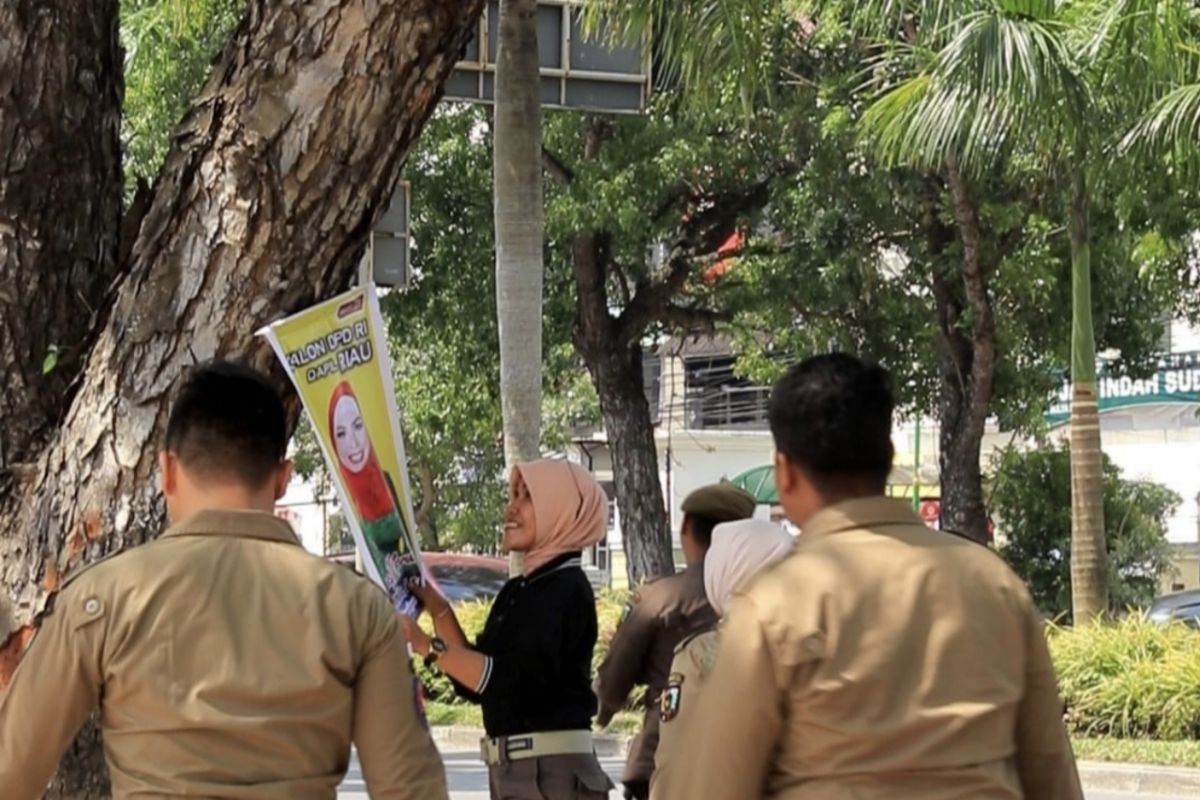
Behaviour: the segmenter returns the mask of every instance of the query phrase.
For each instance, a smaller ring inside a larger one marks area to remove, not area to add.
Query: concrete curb
[[[1078,765],[1081,781],[1085,789],[1137,793],[1200,797],[1200,770],[1174,767],[1118,763],[1081,761]]]
[[[1193,769],[1107,762],[1080,761],[1078,767],[1082,785],[1088,790],[1200,797],[1200,769]],[[442,750],[477,751],[484,733],[482,729],[464,726],[436,726],[431,729],[434,740]],[[599,733],[595,735],[596,755],[606,758],[619,757],[626,754],[631,738],[626,736]]]

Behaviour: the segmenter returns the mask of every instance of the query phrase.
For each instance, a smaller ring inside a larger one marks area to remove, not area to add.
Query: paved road
[[[443,757],[447,766],[452,800],[488,800],[486,769],[481,765],[477,752],[444,752]],[[357,761],[354,761],[339,794],[339,800],[367,800],[368,796]],[[1189,800],[1189,797],[1109,792],[1087,792],[1087,800]],[[602,764],[616,783],[623,763],[621,759],[602,759]],[[619,800],[621,794],[614,790],[610,796],[611,800]]]
[[[488,800],[487,771],[480,761],[478,752],[442,752],[448,771],[448,780],[452,800]],[[368,797],[359,766],[355,759],[339,792],[339,800],[367,800]],[[623,764],[623,759],[602,759],[603,766],[616,783]],[[611,800],[618,800],[621,796],[619,792],[615,791],[610,794]]]

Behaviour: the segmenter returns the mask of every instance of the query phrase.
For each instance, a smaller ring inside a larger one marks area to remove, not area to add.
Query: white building
[[[661,484],[670,513],[673,540],[678,548],[681,501],[696,488],[772,463],[773,447],[766,420],[768,389],[733,375],[734,357],[725,341],[692,339],[669,343],[644,356],[645,387],[653,412]],[[1182,497],[1182,503],[1168,525],[1168,538],[1177,550],[1176,573],[1164,579],[1164,589],[1200,588],[1200,332],[1175,323],[1164,349],[1167,354],[1156,377],[1140,383],[1122,379],[1101,380],[1103,449],[1129,479],[1147,479],[1168,486]],[[893,436],[897,466],[892,479],[893,494],[910,497],[915,492],[935,508],[938,495],[939,432],[935,421],[899,422]],[[612,498],[612,464],[603,430],[580,432],[569,456],[594,471]],[[595,553],[596,565],[609,570],[616,586],[625,583],[625,563],[618,515],[614,504],[609,538]],[[996,450],[1009,446],[1014,437],[991,424],[982,444],[982,460],[986,470]],[[1066,438],[1066,424],[1055,427],[1052,435]],[[769,517],[771,510],[763,506],[758,514]]]
[[[332,491],[321,492],[315,481],[306,481],[294,475],[285,495],[276,505],[276,515],[290,523],[306,549],[314,554],[324,556],[353,546],[347,542],[335,542],[331,550],[330,524],[331,518],[338,513],[338,503]]]

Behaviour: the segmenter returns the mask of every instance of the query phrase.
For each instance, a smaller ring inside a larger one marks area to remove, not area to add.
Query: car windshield
[[[508,578],[504,573],[487,567],[454,565],[436,565],[431,567],[433,575],[444,595],[452,602],[480,599],[495,596],[500,590]]]

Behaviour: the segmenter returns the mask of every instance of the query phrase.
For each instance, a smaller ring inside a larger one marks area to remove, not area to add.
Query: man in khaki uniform
[[[635,685],[647,686],[644,725],[632,744],[623,777],[626,798],[647,799],[658,738],[658,700],[666,684],[675,648],[684,637],[713,627],[717,619],[705,596],[702,567],[715,525],[751,517],[757,504],[751,495],[727,482],[697,488],[684,499],[680,539],[687,567],[682,573],[650,581],[635,591],[598,672],[596,687],[600,708],[597,723],[603,727],[624,707]]]
[[[371,797],[416,800],[447,797],[443,765],[419,714],[404,636],[386,594],[349,570],[306,553],[289,526],[271,513],[290,477],[284,409],[277,393],[261,375],[229,363],[199,367],[185,384],[170,417],[161,463],[163,488],[172,525],[158,540],[79,572],[60,591],[0,701],[0,792],[6,800],[40,798],[62,753],[87,716],[98,707],[115,798],[195,796],[243,799],[334,800],[355,742]]]
[[[651,782],[650,799],[655,800],[662,796],[662,786],[678,781],[670,773],[689,769],[690,765],[678,758],[681,743],[693,728],[696,703],[719,652],[720,630],[709,630],[685,638],[676,649],[667,685],[661,696],[659,715],[659,739],[655,755],[655,767]],[[795,539],[776,523],[751,519],[722,524],[714,529],[710,548],[705,560],[704,583],[706,596],[717,617],[723,616],[734,591],[756,574],[787,555],[795,545]]]
[[[650,799],[655,800],[662,796],[663,788],[679,779],[666,777],[668,771],[689,769],[688,764],[679,760],[679,752],[690,731],[695,729],[694,722],[696,703],[714,664],[719,651],[720,639],[719,629],[700,632],[686,638],[677,646],[666,687],[660,695],[658,712],[659,736],[655,752],[655,763],[650,785]]]
[[[1078,800],[1082,798],[1040,617],[1023,584],[993,552],[970,541],[925,527],[906,503],[882,497],[893,454],[890,440],[893,405],[886,372],[844,354],[813,358],[791,369],[772,394],[769,417],[777,448],[776,481],[785,511],[802,532],[794,552],[737,591],[722,627],[721,645],[679,756],[689,769],[673,773],[661,796],[669,800],[748,800],[755,798],[966,800]]]

